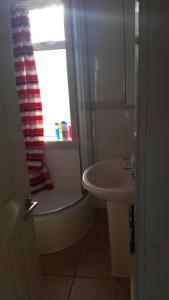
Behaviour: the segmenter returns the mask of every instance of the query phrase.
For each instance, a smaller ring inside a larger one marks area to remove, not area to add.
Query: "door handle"
[[[24,220],[27,220],[32,213],[35,208],[38,204],[38,203],[37,201],[33,201],[31,198],[27,198],[25,201],[24,208]]]

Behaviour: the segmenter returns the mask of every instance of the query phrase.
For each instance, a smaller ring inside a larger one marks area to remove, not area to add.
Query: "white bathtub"
[[[39,201],[39,206],[35,209],[34,219],[37,242],[38,253],[48,253],[58,251],[67,247],[73,244],[82,238],[87,232],[92,225],[94,218],[94,208],[92,196],[88,194],[81,195],[78,191],[70,190],[54,190],[50,191],[44,191],[34,196],[33,199]]]

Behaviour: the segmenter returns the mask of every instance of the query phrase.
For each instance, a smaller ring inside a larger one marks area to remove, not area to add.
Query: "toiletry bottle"
[[[60,142],[61,141],[63,141],[62,126],[62,122],[60,122],[58,123],[59,129]]]
[[[63,141],[67,141],[68,139],[68,129],[67,122],[66,121],[62,121],[62,135]]]
[[[72,131],[71,122],[68,122],[68,140],[72,141]]]
[[[56,122],[55,125],[55,132],[57,140],[58,142],[60,139],[60,134],[58,122]]]

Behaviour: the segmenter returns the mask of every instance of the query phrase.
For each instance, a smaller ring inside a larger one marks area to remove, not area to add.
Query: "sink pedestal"
[[[120,203],[112,201],[107,201],[108,220],[109,224],[109,230],[111,249],[112,274],[114,276],[130,278],[130,260],[129,237],[129,206],[128,204]]]

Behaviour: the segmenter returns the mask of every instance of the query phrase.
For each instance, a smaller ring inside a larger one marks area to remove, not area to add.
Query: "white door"
[[[24,208],[25,201],[30,194],[29,189],[24,151],[23,139],[16,93],[10,42],[10,31],[9,10],[7,1],[0,1],[0,300],[40,300],[40,272],[38,258],[36,251],[34,230],[33,223],[33,218],[31,214],[25,221],[23,215],[27,212]]]

